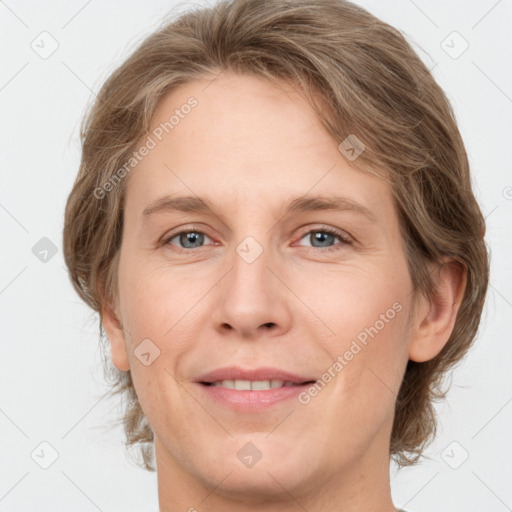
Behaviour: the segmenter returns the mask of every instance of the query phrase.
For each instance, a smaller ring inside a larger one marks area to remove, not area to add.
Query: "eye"
[[[201,247],[206,239],[211,240],[207,235],[202,232],[196,230],[192,230],[184,230],[174,234],[165,240],[163,244],[178,245],[172,241],[177,240],[179,248],[184,249],[193,249]]]
[[[325,252],[336,250],[340,250],[343,246],[352,244],[352,241],[346,233],[329,227],[324,227],[310,230],[303,235],[300,240],[307,239],[310,243],[309,247],[316,249],[325,249]],[[175,233],[168,237],[163,242],[164,245],[171,245],[184,250],[197,249],[203,247],[207,240],[212,241],[210,237],[201,231],[193,228],[189,228]],[[336,239],[339,241],[337,244]]]
[[[316,249],[320,249],[324,248],[328,251],[337,250],[341,249],[345,245],[349,245],[353,242],[345,233],[332,228],[323,227],[318,229],[310,230],[301,237],[301,240],[305,239],[309,241],[311,245],[309,246]],[[341,242],[336,245],[336,238]]]

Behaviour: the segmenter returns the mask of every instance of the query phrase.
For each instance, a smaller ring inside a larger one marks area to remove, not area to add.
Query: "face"
[[[131,371],[139,401],[154,431],[158,470],[211,489],[223,482],[218,494],[252,497],[283,493],[283,488],[298,497],[358,468],[369,471],[388,471],[388,454],[395,399],[407,361],[407,327],[412,301],[412,286],[391,191],[385,181],[353,169],[321,125],[302,95],[283,83],[282,89],[256,77],[224,73],[214,80],[193,81],[169,93],[160,102],[152,120],[151,137],[156,143],[128,177],[118,278],[120,299],[115,310],[123,331],[109,330],[113,361],[119,369]],[[177,111],[172,129],[160,128]]]

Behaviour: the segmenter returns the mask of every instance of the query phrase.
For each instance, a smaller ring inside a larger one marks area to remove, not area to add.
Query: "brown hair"
[[[421,363],[409,361],[397,399],[390,452],[400,466],[414,464],[437,431],[433,401],[446,397],[441,385],[444,374],[465,356],[476,335],[487,289],[489,272],[484,219],[472,191],[467,154],[451,107],[444,93],[401,33],[360,7],[343,0],[236,0],[186,12],[151,34],[106,81],[81,126],[82,158],[79,173],[67,202],[63,238],[64,255],[73,285],[84,301],[100,315],[100,338],[104,344],[101,314],[102,305],[117,302],[117,268],[123,225],[123,205],[126,180],[119,171],[131,157],[138,141],[147,134],[157,102],[167,92],[195,78],[203,78],[227,70],[262,77],[277,83],[284,80],[300,86],[332,138],[339,143],[352,133],[367,147],[352,165],[365,173],[375,169],[386,170],[400,216],[401,228],[414,290],[430,298],[436,293],[426,265],[447,256],[461,263],[466,268],[467,284],[451,337],[441,352],[431,360]],[[130,372],[120,372],[106,359],[106,376],[111,378],[113,393],[121,393],[126,400],[123,418],[127,446],[139,447],[145,469],[153,470],[153,432],[140,407]]]

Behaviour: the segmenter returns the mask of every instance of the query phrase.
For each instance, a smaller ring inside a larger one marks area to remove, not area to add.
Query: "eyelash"
[[[352,240],[345,233],[333,228],[326,226],[321,226],[309,230],[302,233],[299,239],[300,240],[306,236],[315,233],[327,233],[339,238],[341,242],[337,245],[321,248],[323,247],[308,247],[309,250],[319,250],[322,252],[332,252],[341,250],[343,246],[352,244]]]
[[[353,241],[343,232],[327,226],[320,226],[305,232],[300,236],[299,240],[312,233],[327,233],[338,237],[341,241],[339,245],[328,247],[309,247],[310,250],[319,250],[322,252],[331,252],[341,250],[344,245],[352,245]],[[166,237],[163,241],[161,245],[172,245],[173,249],[182,252],[189,252],[195,250],[193,249],[181,248],[170,244],[170,241],[184,233],[196,233],[208,236],[208,235],[199,229],[195,229],[194,225]],[[200,249],[200,247],[195,249]]]

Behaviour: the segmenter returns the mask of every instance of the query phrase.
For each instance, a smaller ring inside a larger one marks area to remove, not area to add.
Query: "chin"
[[[209,450],[201,450],[201,456],[196,461],[196,470],[201,473],[198,477],[211,488],[219,485],[216,494],[228,496],[232,499],[235,495],[243,503],[263,501],[268,502],[269,499],[289,499],[288,491],[295,495],[303,491],[306,487],[318,479],[313,476],[318,463],[313,453],[318,453],[311,444],[307,446],[303,443],[298,443],[276,433],[271,434],[267,433],[253,433],[226,439],[226,443],[211,442]]]
[[[215,493],[231,500],[236,499],[242,503],[253,504],[263,503],[267,504],[272,501],[287,501],[290,497],[289,493],[295,495],[304,489],[304,484],[312,481],[302,470],[305,466],[292,468],[289,464],[281,462],[281,466],[269,469],[262,467],[243,470],[236,466],[226,473],[221,474],[217,470],[215,475],[207,475],[208,487],[216,487]]]

